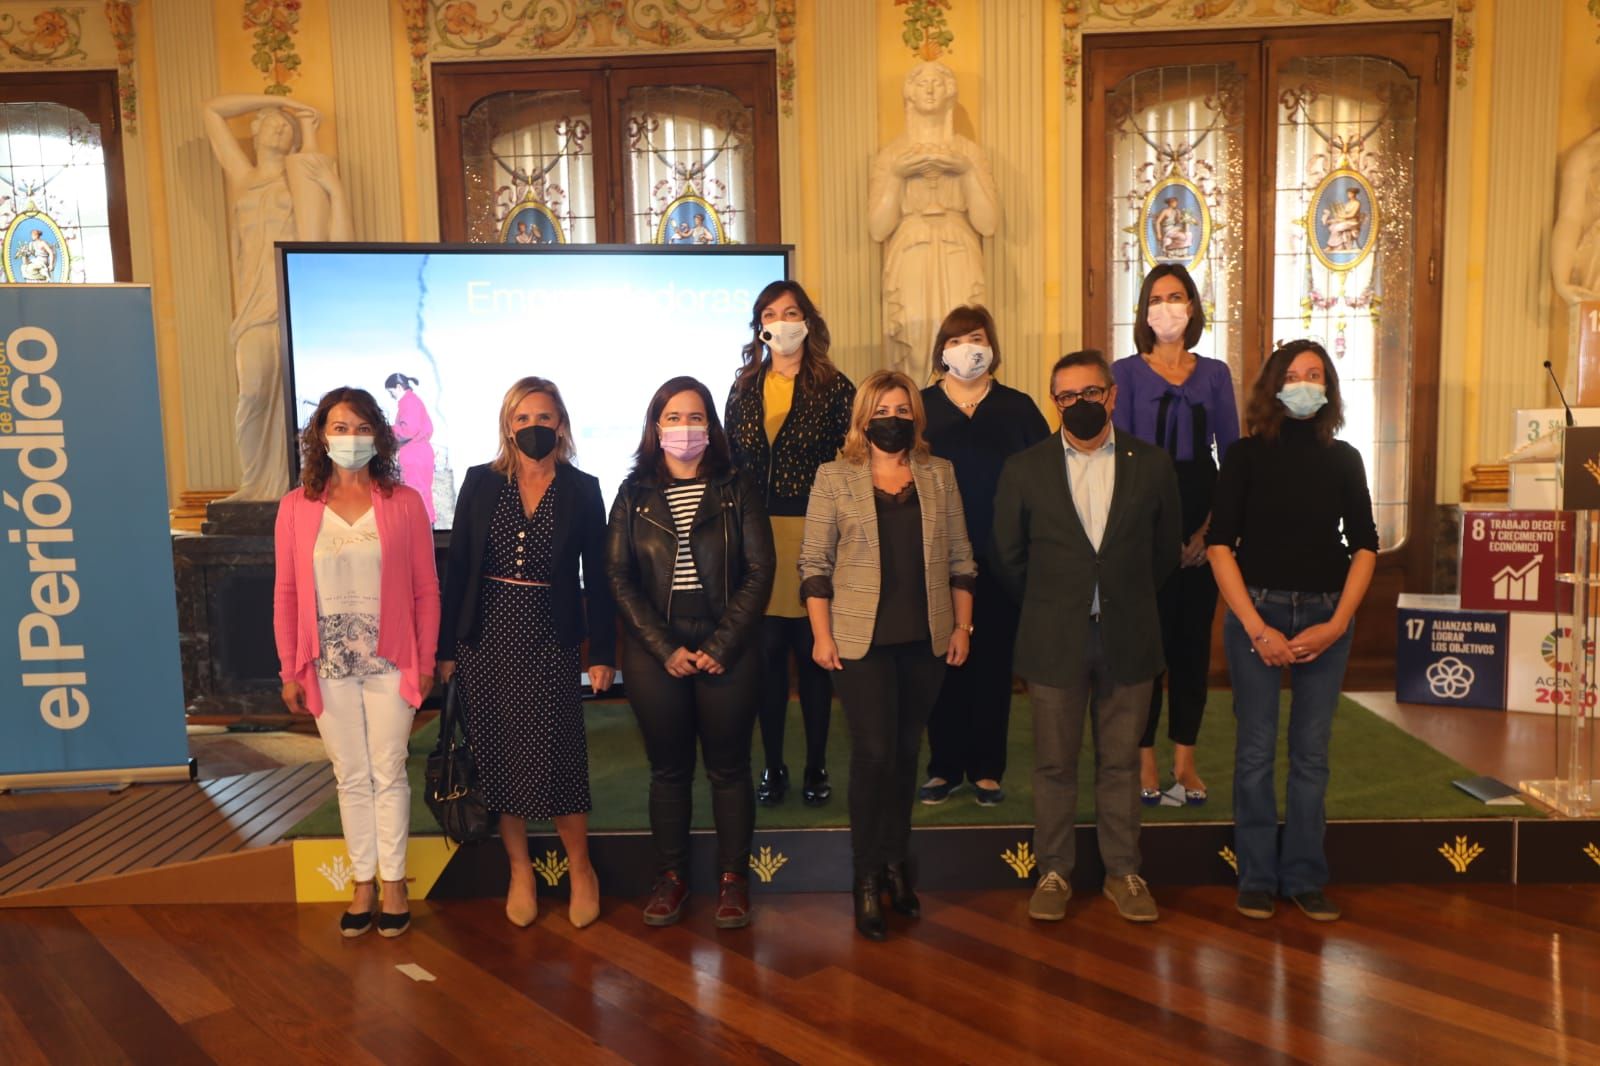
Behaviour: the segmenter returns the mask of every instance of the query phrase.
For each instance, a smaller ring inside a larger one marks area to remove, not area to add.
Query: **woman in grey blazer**
[[[820,467],[811,491],[799,564],[801,591],[813,631],[815,662],[831,671],[849,726],[852,744],[849,803],[855,882],[855,923],[860,934],[877,941],[886,937],[880,896],[887,886],[895,911],[915,917],[920,908],[906,867],[920,738],[941,686],[946,665],[960,665],[968,658],[976,568],[951,463],[932,456],[924,439],[925,415],[918,389],[906,375],[886,370],[874,373],[858,388],[841,457]]]

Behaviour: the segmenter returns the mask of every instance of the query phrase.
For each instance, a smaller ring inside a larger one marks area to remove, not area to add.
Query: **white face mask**
[[[942,356],[949,374],[961,381],[968,382],[975,381],[987,373],[993,361],[993,347],[963,342],[943,350]]]
[[[1171,343],[1181,340],[1186,330],[1190,317],[1187,305],[1175,305],[1164,303],[1152,303],[1147,310],[1147,322],[1161,343]]]
[[[332,461],[344,469],[351,470],[365,467],[376,454],[375,439],[372,435],[341,435],[327,437],[328,453]]]
[[[799,349],[808,334],[807,324],[803,321],[777,321],[763,325],[759,336],[774,353],[787,356]]]

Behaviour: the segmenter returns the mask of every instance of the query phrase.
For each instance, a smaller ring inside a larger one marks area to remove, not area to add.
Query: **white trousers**
[[[400,675],[398,670],[376,675],[334,680],[318,679],[324,707],[316,723],[335,774],[343,834],[356,881],[368,881],[381,874],[383,881],[404,880],[410,812],[410,789],[405,765],[414,712],[399,693]]]

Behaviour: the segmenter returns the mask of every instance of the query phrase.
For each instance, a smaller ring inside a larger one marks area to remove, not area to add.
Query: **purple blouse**
[[[1214,443],[1219,467],[1229,447],[1239,439],[1239,424],[1231,375],[1225,362],[1210,357],[1197,357],[1193,372],[1181,386],[1171,385],[1138,354],[1116,360],[1111,367],[1118,392],[1112,418],[1116,431],[1126,433],[1165,449],[1176,461],[1195,460],[1197,427],[1203,442],[1201,451],[1208,451]]]

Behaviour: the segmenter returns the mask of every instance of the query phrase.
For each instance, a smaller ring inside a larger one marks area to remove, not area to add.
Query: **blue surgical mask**
[[[334,463],[347,470],[363,469],[376,454],[375,439],[372,435],[339,435],[327,437],[327,447],[329,456]]]
[[[1293,417],[1303,419],[1311,417],[1328,402],[1324,386],[1315,382],[1301,381],[1286,385],[1275,395]]]

